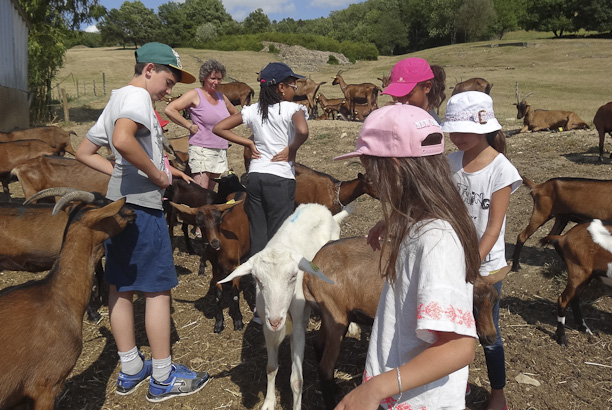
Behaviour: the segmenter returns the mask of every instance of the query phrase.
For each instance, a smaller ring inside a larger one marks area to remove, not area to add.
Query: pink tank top
[[[197,108],[190,108],[190,113],[193,123],[198,126],[198,133],[190,135],[189,144],[202,147],[216,149],[228,149],[228,141],[213,134],[212,129],[216,124],[230,115],[226,105],[222,93],[216,92],[218,100],[217,105],[212,105],[206,98],[202,90],[198,88],[195,90],[199,93],[200,102]]]

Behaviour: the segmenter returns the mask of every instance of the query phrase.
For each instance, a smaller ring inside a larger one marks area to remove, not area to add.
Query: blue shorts
[[[121,233],[105,242],[106,259],[105,266],[105,279],[108,283],[116,286],[119,292],[129,291],[158,292],[170,290],[178,284],[167,225],[162,211],[130,204],[136,213],[136,219],[134,223],[128,225]]]

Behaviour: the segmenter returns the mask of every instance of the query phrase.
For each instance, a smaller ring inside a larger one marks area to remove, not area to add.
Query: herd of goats
[[[0,409],[12,408],[26,401],[34,402],[36,409],[50,409],[82,351],[82,318],[86,312],[89,320],[97,320],[102,297],[103,241],[118,233],[134,219],[134,213],[122,200],[111,202],[104,197],[110,177],[63,155],[74,154],[70,131],[51,126],[0,134],[0,176],[6,201],[0,203],[0,270],[49,272],[45,278],[0,291],[0,363],[4,364],[0,379]],[[284,307],[293,318],[292,347],[295,373],[303,359],[305,327],[312,309],[322,320],[315,343],[322,394],[327,409],[335,406],[337,390],[333,376],[341,342],[351,322],[372,324],[384,280],[376,274],[381,256],[365,243],[365,238],[339,238],[339,221],[351,211],[351,203],[363,194],[378,198],[376,187],[360,172],[354,180],[343,181],[296,163],[296,203],[309,218],[303,223],[316,224],[317,229],[294,224],[290,232],[283,228],[269,246],[292,247],[304,260],[295,263],[294,276],[261,270],[249,257],[249,224],[244,210],[245,188],[234,173],[220,177],[217,192],[176,179],[166,193],[166,212],[170,237],[180,216],[187,251],[195,254],[189,235],[189,225],[201,227],[202,247],[199,274],[204,273],[207,261],[213,267],[210,291],[216,294],[214,333],[221,333],[225,327],[221,304],[225,282],[231,282],[230,314],[235,331],[244,329],[239,303],[240,277],[250,272],[271,291],[263,292],[264,304]],[[555,225],[542,242],[553,244],[568,266],[568,283],[558,301],[557,343],[567,345],[564,326],[566,305],[571,304],[576,324],[581,331],[590,332],[579,309],[579,296],[591,279],[598,277],[612,286],[607,264],[612,263],[612,228],[600,221],[612,221],[612,181],[557,177],[540,184],[522,178],[534,200],[533,212],[528,226],[518,235],[511,268],[518,271],[521,248],[527,239],[548,220],[555,218]],[[317,104],[324,112],[319,118],[343,116],[347,120],[363,120],[377,105],[378,86],[371,84],[346,84],[338,72],[332,84],[339,84],[346,98],[331,100],[316,94],[321,84],[308,79],[298,80],[298,94],[317,119]],[[516,87],[518,118],[524,118],[523,132],[530,130],[589,128],[574,112],[533,110],[520,95]],[[474,287],[474,312],[481,344],[492,344],[496,335],[491,312],[497,296],[492,281],[480,277]],[[247,84],[236,82],[222,85],[222,91],[236,105],[249,105],[254,92]],[[600,107],[593,121],[600,135],[600,161],[602,157],[604,133],[612,133],[612,102]],[[276,352],[285,334],[285,316],[265,324],[266,343]],[[268,358],[268,388],[264,408],[275,408],[274,375],[279,363],[272,353]],[[469,90],[489,92],[492,86],[483,79],[472,79],[456,85],[453,93]],[[295,408],[299,408],[303,386],[301,371],[291,376]],[[25,202],[12,201],[8,184],[17,179],[21,185]],[[181,168],[187,163],[186,153],[175,150],[169,142],[167,148]],[[322,231],[321,238],[304,238],[303,232]],[[318,266],[335,285],[324,280],[312,266]],[[578,223],[564,235],[559,235],[570,221]]]

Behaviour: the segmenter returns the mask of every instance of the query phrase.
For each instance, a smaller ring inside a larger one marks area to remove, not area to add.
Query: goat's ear
[[[509,272],[511,268],[511,266],[509,265],[505,267],[500,269],[494,273],[491,273],[490,275],[482,277],[483,280],[493,285],[499,282],[504,279]]]
[[[316,276],[327,283],[334,284],[334,282],[327,277],[315,264],[307,260],[306,258],[302,257],[298,264],[299,269]]]
[[[253,261],[252,263],[253,258],[251,258],[242,264],[229,275],[225,278],[217,282],[217,284],[221,284],[229,282],[238,277],[241,277],[252,273]]]

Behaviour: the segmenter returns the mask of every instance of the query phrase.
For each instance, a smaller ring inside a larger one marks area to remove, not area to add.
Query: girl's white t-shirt
[[[307,120],[309,115],[305,106],[296,103],[285,101],[268,106],[268,117],[263,123],[259,110],[259,103],[253,104],[242,109],[241,113],[244,124],[253,131],[255,145],[257,149],[261,154],[260,158],[251,160],[249,167],[249,173],[254,172],[271,174],[290,179],[295,179],[293,164],[286,162],[271,162],[272,157],[285,149],[293,139],[295,135],[295,128],[292,120],[292,116],[301,109],[304,113]]]
[[[517,170],[503,154],[498,154],[491,163],[479,171],[470,173],[463,170],[463,150],[449,154],[447,158],[451,169],[452,177],[467,208],[469,214],[473,219],[479,241],[482,237],[488,222],[491,198],[493,193],[507,186],[511,186],[511,194],[522,185],[522,178]],[[490,252],[485,258],[480,267],[480,274],[487,277],[491,272],[506,266],[505,249],[505,234],[506,216],[504,218],[499,237]]]
[[[437,332],[451,332],[476,338],[476,326],[472,311],[473,307],[473,285],[466,282],[465,260],[462,246],[455,232],[447,221],[439,220],[429,220],[417,223],[410,236],[403,241],[396,263],[397,279],[393,285],[385,282],[380,298],[371,334],[364,375],[364,381],[408,362],[422,352],[437,340]],[[386,409],[465,409],[465,391],[468,379],[468,366],[436,381],[385,399],[380,405]]]

